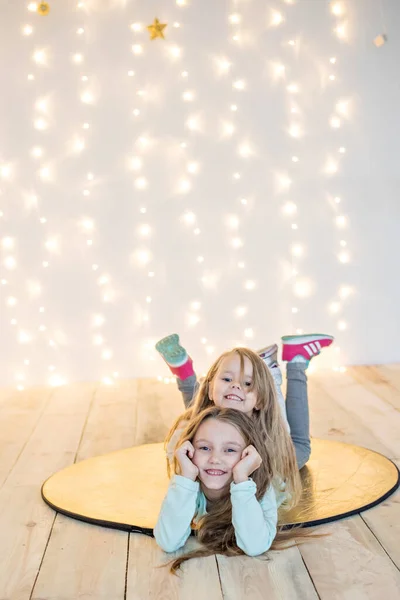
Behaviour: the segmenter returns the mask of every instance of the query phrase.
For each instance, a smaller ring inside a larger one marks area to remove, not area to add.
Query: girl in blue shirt
[[[231,556],[241,554],[256,556],[264,553],[271,547],[277,534],[278,508],[285,502],[288,507],[294,503],[286,491],[282,480],[274,478],[274,466],[260,431],[256,430],[252,418],[238,410],[213,406],[203,411],[190,421],[181,432],[174,454],[172,465],[174,471],[154,532],[157,543],[165,552],[173,552],[184,545],[194,527],[202,547],[172,561],[171,571],[175,572],[185,560],[195,557],[201,557],[216,553]],[[292,456],[293,481],[299,476]],[[249,392],[249,396],[242,401],[251,403],[254,392]],[[295,533],[285,532],[284,539],[294,537]],[[237,388],[230,395],[241,394]]]

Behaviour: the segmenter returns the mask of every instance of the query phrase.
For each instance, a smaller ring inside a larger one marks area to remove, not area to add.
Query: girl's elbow
[[[168,553],[172,553],[179,549],[180,546],[176,544],[175,545],[169,541],[167,540],[161,539],[157,536],[155,536],[155,539],[157,544],[164,552]]]
[[[250,557],[256,557],[262,555],[270,549],[273,540],[267,540],[261,543],[245,545],[238,545],[245,554]]]

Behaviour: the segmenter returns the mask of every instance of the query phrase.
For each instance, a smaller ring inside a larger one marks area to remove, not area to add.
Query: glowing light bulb
[[[31,152],[32,156],[36,158],[39,158],[43,156],[43,149],[39,147],[34,147]]]
[[[81,96],[81,101],[86,104],[92,104],[94,101],[94,97],[92,93],[87,91],[88,92],[84,92]]]
[[[346,226],[347,224],[347,218],[344,216],[342,215],[335,218],[337,226],[342,228]]]
[[[349,102],[347,101],[342,101],[338,103],[337,102],[336,108],[337,112],[343,116],[348,116]]]
[[[340,16],[344,14],[344,8],[341,2],[336,2],[331,5],[331,12],[336,16]]]
[[[238,90],[244,90],[246,86],[246,84],[244,80],[238,80],[233,83],[233,87]]]
[[[32,335],[28,332],[21,330],[18,335],[18,342],[21,344],[26,344],[31,342],[32,340]]]
[[[10,179],[12,175],[12,167],[9,165],[2,165],[0,168],[0,175],[2,179]]]
[[[192,162],[187,165],[187,171],[192,174],[194,174],[198,173],[199,169],[199,163],[195,162]]]
[[[339,295],[342,299],[346,299],[347,298],[353,293],[353,289],[351,287],[347,286],[342,286],[339,290]]]
[[[238,237],[234,238],[233,238],[231,242],[233,247],[235,248],[239,248],[243,247],[243,241]]]
[[[345,39],[346,37],[346,28],[344,24],[340,25],[341,26],[336,27],[334,31],[335,31],[339,39]]]
[[[39,175],[42,180],[51,180],[52,178],[52,173],[50,167],[42,167],[39,171]]]
[[[334,314],[338,313],[341,308],[341,306],[339,302],[332,302],[329,306],[329,311],[333,314]]]
[[[179,182],[179,192],[183,193],[187,193],[191,188],[191,184],[189,180],[183,179]]]
[[[327,174],[333,174],[337,172],[338,170],[338,166],[336,162],[332,160],[329,160],[326,165],[325,170]]]
[[[245,289],[249,291],[251,291],[255,289],[256,285],[255,281],[251,280],[247,280],[244,285]]]
[[[224,122],[222,125],[222,135],[225,137],[227,137],[232,136],[235,130],[235,126],[233,124],[233,123],[228,122]]]
[[[287,91],[294,94],[294,93],[298,93],[299,89],[298,85],[296,84],[289,84],[291,85],[287,86]]]
[[[23,34],[27,36],[31,35],[33,31],[33,27],[29,25],[25,25],[22,29]]]
[[[304,247],[299,244],[297,244],[292,246],[291,251],[293,256],[300,257],[304,255]]]
[[[189,326],[194,326],[198,324],[200,320],[200,319],[199,315],[194,314],[191,314],[187,315],[187,322]]]
[[[246,314],[248,310],[246,306],[238,306],[235,310],[235,315],[239,318],[243,317]]]
[[[6,237],[2,239],[2,247],[6,249],[13,249],[15,246],[15,242],[14,238],[10,237]]]
[[[230,108],[232,112],[236,112],[238,108],[237,105],[234,104],[230,106]]]
[[[235,230],[236,229],[239,227],[239,218],[235,215],[228,215],[226,219],[227,226],[231,229]]]
[[[142,24],[138,23],[132,23],[130,27],[132,31],[139,32],[141,31],[143,27]]]
[[[300,298],[305,298],[310,296],[313,292],[314,288],[314,284],[311,280],[306,278],[303,278],[296,281],[293,286],[293,291],[294,295]]]
[[[349,253],[346,251],[342,251],[338,256],[339,261],[344,264],[348,263],[350,259]]]
[[[94,221],[90,219],[84,218],[85,219],[81,219],[81,221],[79,223],[80,228],[86,233],[95,231],[94,230]]]
[[[341,331],[343,331],[347,329],[347,323],[344,321],[339,321],[338,324],[338,329]]]
[[[85,147],[85,141],[81,138],[75,138],[73,142],[73,151],[77,153],[83,151]]]
[[[193,225],[196,221],[196,215],[192,212],[188,212],[183,215],[182,220],[188,225]]]
[[[42,131],[47,129],[48,128],[48,124],[46,120],[42,118],[39,118],[34,121],[34,125],[35,129],[40,130]]]
[[[285,75],[285,66],[281,64],[274,64],[273,67],[273,71],[275,78],[282,77]]]
[[[138,157],[133,157],[130,162],[130,165],[133,170],[140,170],[142,167],[142,160]]]
[[[273,12],[271,20],[271,24],[274,26],[278,26],[283,23],[284,17],[283,19],[283,15],[279,12],[277,11],[273,11]]]
[[[189,130],[194,131],[200,131],[201,127],[201,121],[199,116],[190,116],[186,123]]]
[[[83,55],[78,53],[73,55],[73,62],[75,62],[77,64],[81,64],[83,61]]]
[[[292,202],[288,202],[284,205],[283,209],[284,213],[288,215],[292,215],[296,213],[297,209],[297,207],[295,203]]]
[[[104,316],[100,314],[99,314],[92,316],[92,322],[93,326],[98,327],[102,326],[104,324],[105,320]]]
[[[46,65],[47,63],[47,56],[46,51],[42,49],[43,50],[36,50],[33,55],[33,60],[39,65]]]
[[[241,21],[241,15],[237,14],[233,14],[229,15],[229,22],[232,24],[239,24]]]
[[[301,133],[301,129],[299,125],[294,124],[290,126],[289,133],[292,137],[296,138],[300,137]]]
[[[132,46],[132,52],[136,55],[141,55],[143,52],[143,48],[140,44],[136,44]]]
[[[147,224],[144,224],[140,225],[138,230],[140,235],[143,237],[148,237],[151,235],[152,231],[151,226]]]
[[[135,180],[135,187],[138,189],[146,189],[148,185],[147,181],[144,177],[140,177]]]
[[[169,48],[169,52],[170,56],[174,58],[177,58],[181,57],[182,53],[182,49],[177,46],[174,46]]]
[[[183,93],[182,97],[184,101],[193,101],[194,99],[194,92],[190,91],[187,91]]]
[[[277,182],[278,188],[281,192],[282,191],[289,189],[292,183],[290,178],[286,175],[277,175]]]
[[[49,252],[53,252],[54,253],[59,251],[60,247],[59,241],[58,238],[54,237],[53,238],[49,238],[45,243],[45,247]]]
[[[250,144],[246,143],[244,143],[239,146],[238,151],[239,155],[243,157],[243,158],[247,158],[252,155],[253,152],[251,147]]]
[[[330,59],[330,63],[332,64],[336,64],[337,60],[336,57],[331,57]]]

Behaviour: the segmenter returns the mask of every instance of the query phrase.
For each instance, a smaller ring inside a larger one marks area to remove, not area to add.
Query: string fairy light
[[[93,59],[91,43],[97,15],[94,3],[78,1],[73,8],[73,41],[67,49],[65,73],[73,81],[70,100],[75,97],[74,110],[66,111],[57,81],[48,79],[59,59],[57,40],[50,42],[39,26],[55,16],[49,3],[31,2],[17,27],[30,71],[23,74],[31,108],[31,131],[26,159],[3,158],[0,163],[1,212],[11,224],[6,204],[9,187],[19,185],[24,171],[28,177],[22,193],[21,212],[39,229],[40,243],[35,262],[41,277],[25,276],[22,246],[11,225],[1,241],[1,263],[7,280],[5,302],[13,338],[25,351],[13,368],[16,386],[30,385],[33,377],[53,385],[63,385],[76,375],[64,371],[59,348],[81,343],[61,322],[52,326],[48,286],[77,250],[82,258],[76,262],[96,291],[88,315],[89,343],[98,366],[98,380],[112,386],[119,377],[122,354],[111,326],[131,297],[138,313],[128,318],[131,336],[138,339],[138,363],[144,370],[156,358],[150,338],[156,336],[154,315],[161,314],[162,285],[169,278],[170,238],[179,246],[179,260],[190,262],[189,283],[202,289],[198,300],[179,298],[183,326],[197,333],[201,354],[207,359],[217,350],[215,340],[199,337],[208,326],[207,307],[225,279],[232,277],[247,301],[224,299],[235,328],[233,338],[253,345],[259,341],[257,327],[251,320],[263,284],[254,269],[252,226],[265,221],[264,208],[277,206],[277,219],[286,243],[285,257],[276,257],[290,265],[283,295],[289,299],[287,319],[295,332],[303,330],[303,308],[318,288],[309,273],[313,247],[303,227],[308,212],[300,192],[301,168],[308,169],[311,126],[307,106],[313,80],[306,72],[308,57],[304,32],[294,23],[291,0],[263,16],[257,26],[275,38],[274,51],[260,79],[245,64],[262,56],[270,41],[253,35],[251,13],[241,2],[229,0],[218,56],[205,53],[204,64],[209,77],[206,95],[193,56],[188,24],[191,0],[175,0],[167,17],[152,20],[139,8],[133,23],[122,8],[127,44],[115,74],[120,102],[114,106],[116,127],[113,142],[95,146],[104,134],[103,110],[115,91],[98,85],[103,79],[102,63]],[[317,179],[323,189],[332,189],[352,149],[345,136],[355,108],[350,98],[344,96],[341,73],[343,40],[347,42],[351,25],[345,1],[331,2],[327,30],[333,27],[335,44],[326,56],[325,83],[335,97],[326,120],[324,150],[312,157]],[[348,330],[350,324],[345,310],[355,291],[345,275],[352,260],[351,229],[346,194],[335,191],[328,197],[336,243],[331,255],[344,274],[325,310],[339,332]],[[271,115],[268,102],[258,116],[249,108],[261,84],[279,94],[286,114],[280,128],[281,160],[277,160],[271,150],[272,141],[259,133],[279,116]],[[112,266],[101,248],[115,223],[120,223],[121,234],[113,235],[121,264]],[[207,224],[210,210],[220,211],[223,248],[228,253],[224,271],[219,262],[226,258]],[[267,157],[275,188],[265,192],[254,184]],[[25,350],[36,346],[39,335],[46,347],[44,371]],[[37,303],[35,316],[25,323],[20,281],[29,302]],[[129,145],[120,150],[118,133],[123,113]],[[42,21],[38,6],[48,4],[50,17]],[[212,180],[213,156],[218,156],[218,180]],[[123,183],[124,192],[114,191],[115,172]],[[121,271],[125,267],[130,275],[122,282]],[[118,18],[110,5],[110,18]],[[153,61],[159,61],[155,78]]]

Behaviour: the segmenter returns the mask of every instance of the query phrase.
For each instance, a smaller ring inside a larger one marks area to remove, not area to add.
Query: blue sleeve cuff
[[[199,491],[199,483],[198,481],[194,481],[190,479],[177,474],[176,474],[171,478],[170,485],[174,485],[177,487],[183,488],[190,491],[197,492]]]

